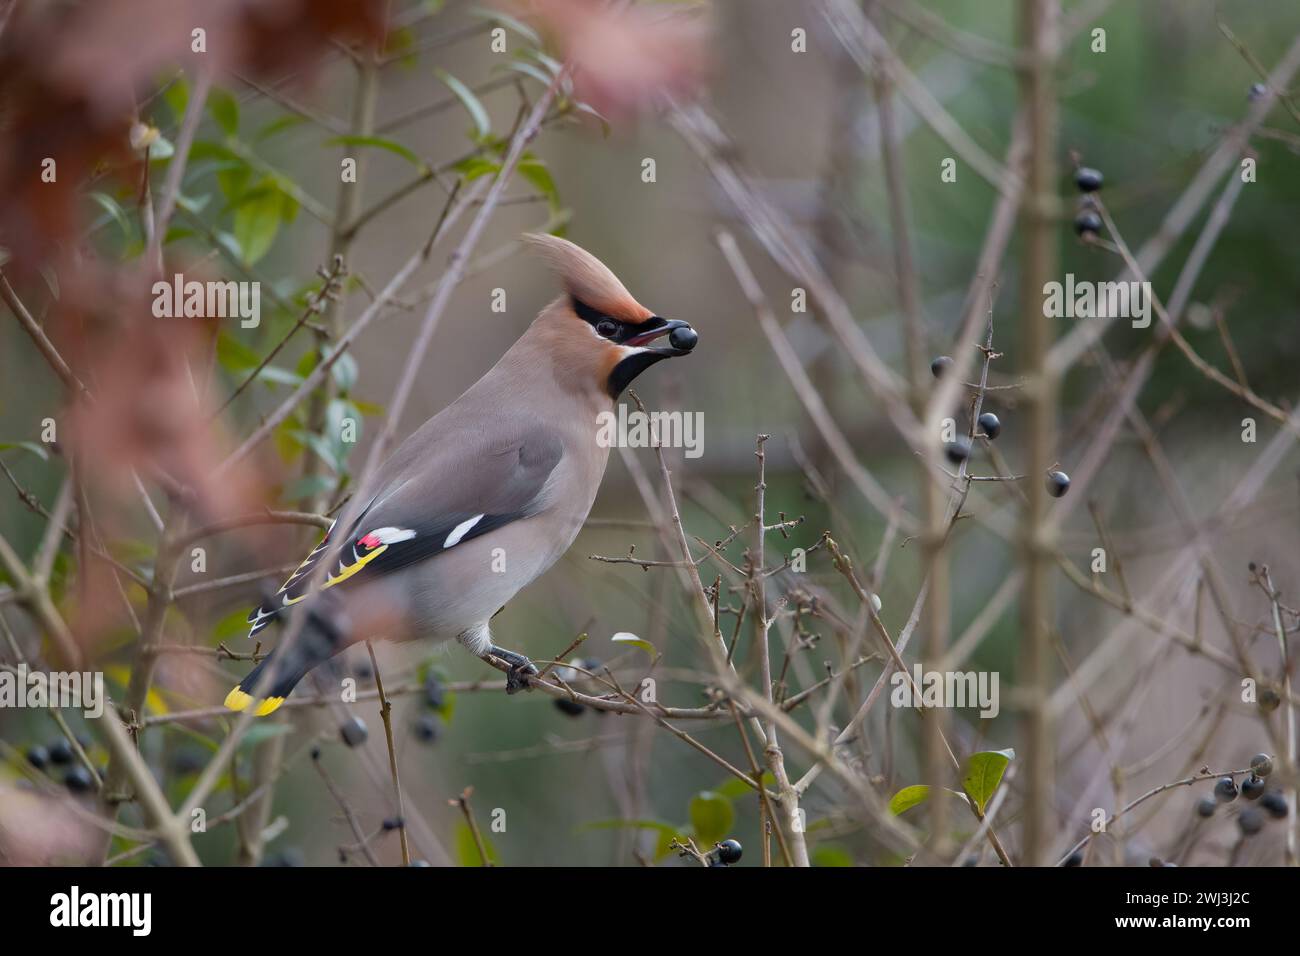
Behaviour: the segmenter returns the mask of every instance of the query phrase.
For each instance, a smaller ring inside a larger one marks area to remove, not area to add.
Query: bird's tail
[[[256,665],[226,697],[224,704],[230,710],[240,712],[251,708],[254,716],[266,716],[277,710],[299,682],[313,669],[343,649],[347,644],[337,627],[320,614],[309,612],[300,633],[290,646],[273,652]]]

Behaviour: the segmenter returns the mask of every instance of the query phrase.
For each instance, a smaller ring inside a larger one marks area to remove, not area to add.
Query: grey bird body
[[[377,600],[390,602],[410,624],[403,637],[462,640],[475,655],[488,650],[490,617],[547,569],[572,545],[592,507],[607,464],[609,449],[596,444],[597,414],[613,404],[609,396],[593,389],[569,389],[556,379],[561,370],[543,358],[533,339],[540,332],[536,323],[490,371],[458,399],[413,433],[379,471],[388,479],[369,512],[366,525],[412,527],[426,514],[521,514],[516,520],[464,541],[397,574]]]
[[[507,602],[544,572],[570,547],[590,512],[608,461],[609,448],[598,440],[600,419],[629,381],[655,361],[690,352],[696,336],[685,322],[661,319],[638,304],[600,262],[569,242],[551,237],[531,237],[565,283],[566,295],[548,305],[496,365],[456,400],[411,434],[378,469],[357,496],[368,503],[349,529],[335,526],[275,595],[250,614],[250,636],[258,635],[289,608],[301,605],[308,622],[303,640],[259,664],[227,697],[227,706],[241,711],[260,699],[254,712],[270,714],[308,671],[351,643],[369,638],[459,640],[474,654],[499,656],[512,666],[510,690],[525,686],[533,666],[521,655],[492,645],[489,621]],[[667,334],[673,347],[653,348],[648,343]]]

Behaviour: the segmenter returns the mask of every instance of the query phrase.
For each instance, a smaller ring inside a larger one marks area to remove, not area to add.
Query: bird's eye
[[[598,334],[606,338],[612,338],[618,331],[618,324],[611,319],[606,318],[598,322],[595,327]]]

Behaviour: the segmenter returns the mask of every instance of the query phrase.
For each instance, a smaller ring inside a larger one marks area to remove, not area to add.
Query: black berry
[[[93,778],[85,767],[79,765],[69,768],[64,777],[63,783],[72,793],[84,793],[93,789],[94,785]]]
[[[1265,787],[1265,783],[1263,779],[1253,774],[1250,777],[1242,781],[1241,788],[1241,795],[1248,800],[1256,800],[1263,794]]]
[[[952,464],[960,464],[964,462],[969,458],[971,451],[971,446],[969,441],[965,438],[959,438],[954,441],[945,443],[944,449],[945,455]]]
[[[698,341],[698,334],[694,329],[687,327],[680,327],[672,330],[669,335],[669,343],[672,348],[682,351],[690,351],[694,349]]]
[[[1262,83],[1257,82],[1251,85],[1248,92],[1248,101],[1255,102],[1263,98],[1267,92],[1267,87]]]
[[[1233,779],[1229,775],[1218,779],[1214,788],[1214,794],[1217,800],[1224,803],[1233,801],[1238,796],[1238,789]]]
[[[933,360],[930,367],[933,375],[936,379],[941,377],[952,367],[954,363],[951,357],[944,355],[940,355]]]
[[[37,769],[44,769],[50,761],[50,753],[46,747],[39,745],[32,745],[26,752],[26,758],[29,763]]]
[[[720,862],[726,865],[732,865],[738,862],[742,856],[742,846],[736,839],[728,839],[718,844],[717,848],[718,858]]]
[[[1101,231],[1103,224],[1101,217],[1095,212],[1091,210],[1084,210],[1079,213],[1074,220],[1073,225],[1076,234],[1080,236],[1097,236]]]
[[[1288,805],[1286,800],[1278,791],[1271,791],[1264,794],[1260,799],[1260,807],[1275,819],[1284,819],[1288,814]]]
[[[359,717],[351,716],[340,727],[340,734],[343,741],[348,747],[355,747],[364,743],[368,738],[368,731],[364,722]]]
[[[1066,494],[1070,486],[1070,479],[1068,475],[1061,471],[1050,471],[1046,478],[1046,487],[1049,494],[1055,498],[1061,498]]]
[[[1253,807],[1244,807],[1237,818],[1238,825],[1243,835],[1248,836],[1256,834],[1263,828],[1264,820],[1263,814],[1257,809]]]
[[[419,717],[412,728],[417,739],[424,743],[432,743],[438,738],[439,728],[436,718],[430,714],[424,714]]]
[[[1270,755],[1263,753],[1259,753],[1252,757],[1250,764],[1253,773],[1261,778],[1269,776],[1273,770],[1273,762]]]
[[[560,697],[553,700],[556,708],[567,715],[574,717],[581,715],[587,710],[586,706],[580,702],[566,697]]]
[[[1258,701],[1258,706],[1265,712],[1271,712],[1277,709],[1281,702],[1280,694],[1273,688],[1269,687],[1265,687],[1260,690]]]
[[[368,657],[357,662],[354,668],[355,676],[361,679],[367,680],[373,677],[373,668]]]
[[[385,831],[390,831],[402,828],[404,825],[404,821],[399,817],[394,817],[390,818],[386,818],[382,823],[382,829]]]
[[[1000,433],[1001,429],[1001,424],[997,415],[991,412],[983,412],[978,418],[977,422],[980,428],[989,439],[996,439]]]
[[[1075,183],[1079,190],[1086,193],[1096,192],[1102,187],[1104,180],[1103,174],[1094,168],[1082,167],[1077,170],[1075,176]]]
[[[437,710],[442,709],[446,701],[445,689],[436,675],[429,674],[425,682],[425,702],[428,707]]]
[[[1199,816],[1203,818],[1207,818],[1212,817],[1215,812],[1217,804],[1215,800],[1209,797],[1204,797],[1199,800],[1196,805],[1196,811]]]
[[[48,750],[49,757],[51,762],[57,765],[63,765],[71,763],[74,757],[70,743],[64,738],[58,738],[49,745]]]
[[[1082,851],[1075,851],[1068,856],[1062,864],[1063,867],[1081,867],[1084,860],[1084,856]]]

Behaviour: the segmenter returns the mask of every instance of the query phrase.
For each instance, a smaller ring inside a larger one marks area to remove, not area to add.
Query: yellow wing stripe
[[[364,556],[359,558],[350,565],[342,566],[337,574],[330,575],[322,585],[322,589],[331,587],[348,579],[360,571],[369,563],[388,549],[389,544],[383,544]]]
[[[340,564],[340,570],[328,576],[322,585],[321,589],[329,588],[348,579],[363,569],[366,565],[388,549],[389,544],[383,544],[346,566]],[[301,573],[315,557],[315,551],[294,573],[278,593],[283,593],[299,579]],[[288,607],[300,602],[310,596],[310,591],[291,598],[286,595],[281,602],[281,606]]]

